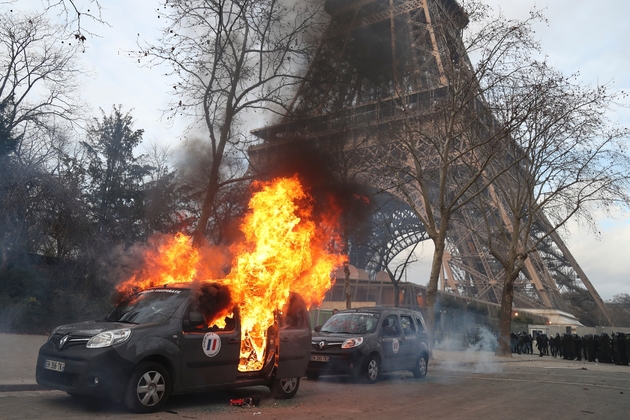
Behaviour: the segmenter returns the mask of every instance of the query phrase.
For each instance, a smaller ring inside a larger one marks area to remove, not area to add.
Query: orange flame
[[[198,250],[193,248],[189,237],[182,233],[177,233],[173,237],[166,235],[156,235],[150,239],[151,247],[144,251],[144,267],[127,280],[117,286],[118,292],[124,295],[129,295],[135,292],[152,287],[161,286],[173,283],[194,281],[197,273],[197,267],[200,257]]]
[[[245,241],[234,246],[232,250],[235,256],[230,273],[223,280],[214,280],[205,276],[209,272],[204,264],[209,263],[191,244],[190,238],[180,233],[170,240],[162,239],[156,251],[148,254],[146,268],[138,273],[117,288],[123,293],[157,285],[196,280],[221,283],[229,287],[233,299],[238,305],[241,318],[241,362],[238,370],[245,371],[261,370],[263,366],[267,339],[266,332],[274,322],[274,312],[282,310],[288,300],[290,292],[297,292],[303,297],[308,307],[321,303],[326,292],[332,285],[330,273],[346,259],[331,249],[338,239],[335,234],[339,213],[334,207],[330,215],[316,219],[313,213],[313,199],[304,190],[298,179],[296,175],[291,178],[279,178],[269,182],[257,182],[254,186],[260,189],[250,200],[249,207],[251,211],[245,218],[241,226]]]

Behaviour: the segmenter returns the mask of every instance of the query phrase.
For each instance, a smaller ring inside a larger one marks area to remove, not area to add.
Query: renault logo
[[[59,343],[59,347],[62,348],[65,344],[67,341],[69,337],[69,334],[61,338],[60,342]]]
[[[318,346],[320,350],[324,348],[326,343],[324,342],[326,341],[320,341],[318,344]]]

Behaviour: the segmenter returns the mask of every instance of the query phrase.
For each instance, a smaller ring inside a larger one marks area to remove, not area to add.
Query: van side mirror
[[[321,331],[322,325],[317,325],[319,326],[315,326],[314,329],[315,332],[319,332]]]
[[[188,316],[189,326],[192,327],[198,327],[205,324],[205,317],[201,313],[194,311],[190,311]]]

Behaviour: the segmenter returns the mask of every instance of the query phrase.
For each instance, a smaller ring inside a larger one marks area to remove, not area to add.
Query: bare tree
[[[76,62],[75,57],[79,49],[77,45],[71,46],[63,41],[65,32],[63,27],[51,24],[43,15],[33,14],[26,15],[17,12],[0,14],[0,80],[0,105],[2,103],[3,125],[14,136],[26,141],[40,130],[54,130],[59,120],[74,124],[80,116],[82,110],[76,95],[78,85],[76,76],[83,72]]]
[[[503,289],[501,307],[498,355],[510,356],[509,337],[515,284],[532,254],[571,219],[576,218],[591,226],[595,223],[593,213],[595,209],[609,210],[614,207],[629,208],[630,169],[627,145],[628,130],[610,123],[607,115],[621,94],[616,92],[610,93],[604,85],[592,88],[580,86],[575,76],[566,77],[543,62],[533,61],[514,70],[510,76],[511,84],[502,83],[501,89],[487,89],[485,94],[502,124],[505,120],[514,121],[515,115],[520,123],[509,127],[510,150],[495,159],[489,173],[501,173],[490,186],[477,185],[476,208],[485,222],[486,232],[477,232],[491,254],[503,267]]]
[[[193,233],[202,210],[212,166],[212,154],[204,140],[198,138],[188,140],[177,159],[178,172],[175,180],[179,211],[176,215],[179,219],[179,231]],[[221,179],[233,180],[222,185],[218,192],[206,226],[206,240],[216,245],[230,243],[238,233],[234,231],[235,223],[246,207],[249,179],[240,177],[246,170],[247,162],[230,152],[224,156],[220,171]]]
[[[176,98],[167,114],[168,118],[180,115],[192,118],[191,127],[201,127],[207,132],[211,154],[210,171],[200,216],[194,235],[194,241],[198,246],[204,239],[208,223],[219,189],[233,180],[222,177],[221,170],[225,156],[230,149],[245,150],[248,139],[238,131],[246,117],[252,118],[256,112],[269,111],[280,114],[288,101],[291,86],[298,82],[299,67],[304,63],[311,46],[311,32],[317,30],[316,20],[320,9],[313,4],[278,0],[248,0],[242,1],[220,0],[205,1],[197,0],[165,1],[158,13],[168,22],[158,45],[142,45],[138,58],[148,61],[148,65],[168,63],[179,80],[172,88]]]
[[[618,326],[630,326],[630,296],[626,293],[621,293],[613,296],[612,300],[607,302],[607,305],[611,313],[611,317],[613,320],[613,325]]]
[[[408,251],[408,252],[404,259],[400,261],[391,261],[385,268],[385,270],[388,274],[394,287],[394,307],[400,307],[400,283],[404,277],[406,271],[410,265],[417,261],[415,254],[415,251],[419,243],[417,241]]]
[[[2,217],[0,223],[0,243],[2,258],[0,269],[11,259],[11,254],[30,252],[51,252],[55,255],[64,255],[69,250],[59,235],[54,247],[46,245],[50,236],[43,232],[51,232],[62,225],[53,221],[53,214],[60,214],[70,196],[75,196],[76,191],[71,185],[65,190],[66,186],[62,181],[49,173],[51,163],[67,135],[62,127],[66,123],[75,124],[80,116],[81,108],[76,98],[76,75],[81,71],[75,62],[77,47],[63,43],[65,28],[50,24],[46,18],[38,14],[24,14],[11,10],[0,13],[0,128],[0,188],[2,199]]]
[[[41,0],[41,10],[43,14],[48,13],[55,17],[65,29],[63,38],[70,44],[74,42],[81,45],[85,43],[88,37],[93,37],[97,35],[85,27],[85,21],[95,22],[99,24],[106,24],[102,16],[102,6],[99,0]],[[2,0],[0,5],[4,4],[16,7],[20,5],[17,0]],[[14,10],[10,9],[11,13]]]
[[[511,70],[505,63],[521,63],[538,46],[532,37],[531,25],[542,17],[535,13],[526,21],[511,21],[501,17],[490,16],[488,8],[475,1],[466,2],[471,29],[463,34],[463,26],[458,34],[453,32],[452,21],[447,17],[433,20],[434,27],[442,25],[444,51],[440,65],[441,84],[429,93],[414,95],[402,95],[406,91],[413,91],[412,87],[405,85],[403,76],[399,78],[400,97],[405,99],[400,104],[404,117],[401,124],[392,130],[393,145],[381,160],[378,168],[382,181],[387,189],[404,200],[423,224],[427,234],[435,245],[427,291],[427,324],[429,331],[433,331],[438,283],[449,236],[453,231],[454,219],[478,192],[478,185],[491,185],[498,174],[489,174],[488,168],[496,157],[509,147],[506,128],[518,124],[519,115],[501,125],[497,124],[484,96],[487,89],[498,88],[507,81]],[[477,59],[474,65],[469,61],[471,56]]]

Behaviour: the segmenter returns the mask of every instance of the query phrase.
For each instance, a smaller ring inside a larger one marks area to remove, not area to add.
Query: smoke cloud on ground
[[[445,339],[435,346],[435,350],[444,350],[441,354],[440,366],[446,370],[454,372],[479,373],[493,373],[502,371],[499,366],[494,360],[494,352],[497,346],[497,338],[486,328],[480,328],[476,337],[476,342],[471,345],[464,344],[463,352],[459,351],[455,352],[450,350],[461,350],[462,344],[460,340]],[[451,357],[449,356],[457,353],[457,357]]]

